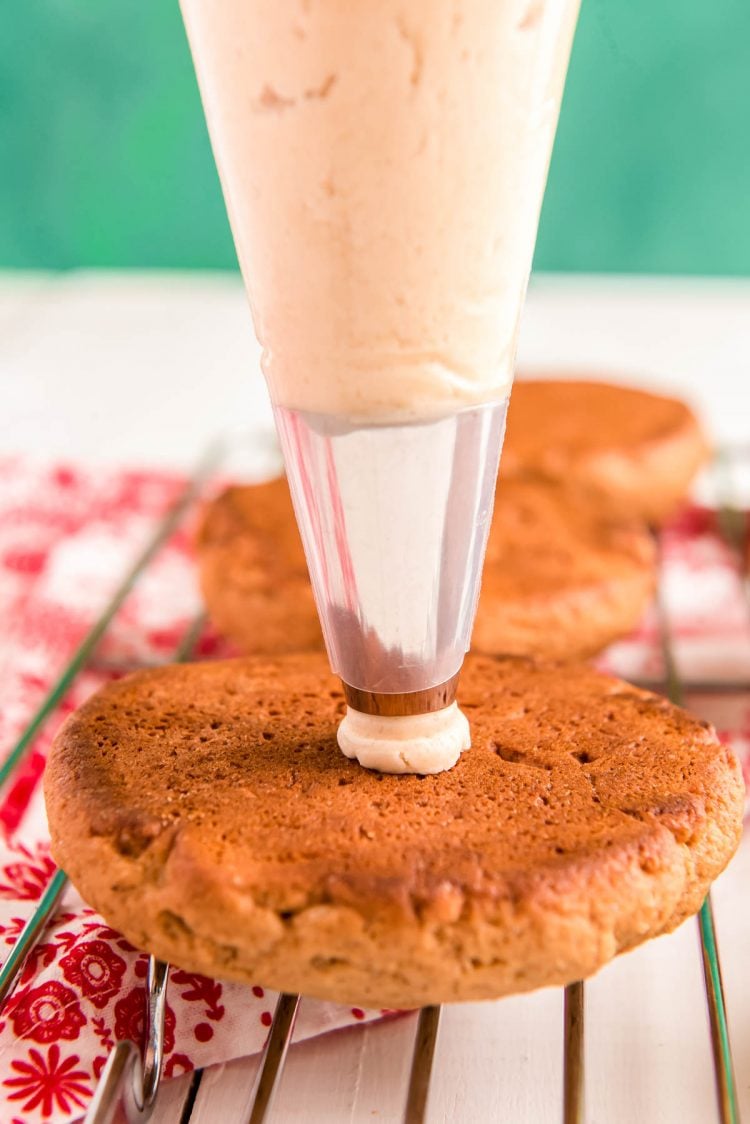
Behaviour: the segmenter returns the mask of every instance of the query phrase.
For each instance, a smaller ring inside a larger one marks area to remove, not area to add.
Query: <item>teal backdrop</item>
[[[0,267],[63,268],[82,266],[237,268],[177,3],[169,0],[0,0]],[[540,230],[536,263],[539,269],[750,274],[750,0],[584,0]]]

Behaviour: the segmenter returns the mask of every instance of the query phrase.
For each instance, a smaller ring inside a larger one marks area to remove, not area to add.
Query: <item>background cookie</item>
[[[323,649],[324,645],[301,541],[286,479],[282,477],[257,485],[230,487],[206,506],[196,542],[201,588],[208,611],[216,628],[248,654],[276,654],[285,652]]]
[[[479,651],[572,659],[595,654],[615,639],[627,634],[639,621],[654,591],[654,548],[642,524],[614,525],[595,505],[568,497],[563,489],[522,480],[500,480],[472,646]],[[282,479],[265,484],[230,488],[207,508],[197,545],[203,595],[214,623],[248,655],[324,648],[286,482]]]
[[[672,515],[686,496],[695,474],[708,458],[708,443],[694,414],[684,402],[636,389],[593,381],[518,379],[512,391],[501,469],[504,478],[519,474],[558,482],[588,491],[612,517],[640,518],[657,525]]]
[[[486,653],[528,655],[568,660],[592,656],[637,626],[653,596],[655,584],[655,550],[653,540],[641,523],[616,524],[594,505],[559,488],[520,479],[501,479],[498,485],[494,517],[489,538],[477,616],[472,637],[472,649]]]
[[[334,738],[343,698],[323,655],[307,655],[171,667],[144,672],[106,686],[63,725],[53,747],[44,780],[54,856],[90,903],[133,942],[186,969],[362,1005],[397,1006],[488,998],[587,976],[621,951],[672,927],[698,908],[709,884],[727,862],[740,836],[743,790],[737,763],[709,727],[654,696],[580,666],[534,666],[531,661],[469,657],[458,696],[472,723],[473,746],[449,773],[424,778],[369,773],[342,756]]]

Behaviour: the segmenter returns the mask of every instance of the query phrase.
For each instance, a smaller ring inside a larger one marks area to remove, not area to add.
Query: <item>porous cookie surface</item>
[[[698,908],[710,882],[726,864],[739,839],[744,791],[736,761],[708,727],[659,698],[582,667],[539,666],[525,660],[468,658],[458,697],[472,724],[473,746],[450,772],[426,778],[372,774],[341,756],[334,736],[342,708],[341,689],[319,654],[159,668],[108,685],[68,719],[55,739],[45,783],[54,857],[92,905],[137,945],[189,970],[359,1004],[398,1006],[487,998],[588,976],[620,951],[673,927]]]
[[[212,619],[219,630],[248,654],[277,654],[294,651],[323,650],[323,639],[286,479],[281,477],[262,484],[229,488],[206,507],[196,542],[203,596]]]
[[[642,518],[657,525],[670,516],[684,499],[696,472],[706,461],[709,447],[695,415],[684,402],[638,389],[600,382],[534,379],[517,381],[512,391],[501,471],[506,478],[519,473],[540,479],[549,479],[582,489],[598,501],[612,516]]]
[[[654,584],[653,545],[642,524],[615,525],[594,505],[566,495],[562,488],[520,480],[500,480],[472,644],[477,651],[571,659],[592,655],[636,626],[651,598]],[[204,598],[215,625],[247,654],[272,654],[295,650],[322,649],[322,638],[286,483],[283,479],[264,484],[230,488],[207,508],[197,545]]]
[[[524,480],[501,479],[497,490],[495,514],[489,536],[479,604],[472,639],[472,648],[484,653],[522,655],[569,660],[591,656],[636,627],[653,595],[655,582],[655,550],[652,538],[642,523],[614,523],[595,506],[568,493],[564,488]]]

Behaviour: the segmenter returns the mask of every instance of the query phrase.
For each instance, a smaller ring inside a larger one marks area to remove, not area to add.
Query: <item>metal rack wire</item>
[[[151,956],[146,984],[147,996],[144,1042],[119,1041],[111,1052],[86,1115],[84,1124],[145,1124],[153,1112],[159,1090],[163,1053],[169,966]],[[220,462],[221,447],[211,448],[170,510],[165,515],[99,617],[28,724],[15,746],[0,765],[0,787],[12,778],[45,725],[69,691],[79,673],[90,663],[113,619],[154,558],[191,511]],[[715,924],[709,894],[697,918],[703,965],[703,977],[709,1020],[719,1124],[739,1124],[739,1111]],[[580,982],[565,987],[563,1082],[561,1106],[562,1124],[583,1124],[585,1085],[585,986]],[[266,1120],[283,1072],[299,1006],[299,996],[282,994],[278,1000],[253,1089],[249,1124],[260,1124]],[[406,1124],[422,1124],[427,1114],[431,1074],[440,1023],[440,1007],[425,1007],[419,1012],[403,1117]],[[0,971],[0,1009],[11,994],[26,960],[56,912],[68,883],[64,872],[56,870]],[[658,600],[660,637],[663,659],[663,680],[647,684],[663,691],[675,704],[682,705],[686,688],[731,691],[749,689],[746,683],[683,684],[677,671],[668,616],[661,591]],[[725,492],[719,507],[721,533],[736,555],[745,592],[750,591],[745,523]],[[173,657],[176,661],[189,660],[202,630],[203,618],[193,619]]]

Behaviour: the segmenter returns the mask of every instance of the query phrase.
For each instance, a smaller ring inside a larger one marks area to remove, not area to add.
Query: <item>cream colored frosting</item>
[[[538,217],[579,0],[191,0],[181,2],[272,398],[278,405],[369,420],[424,418],[506,396],[511,380],[519,318],[529,273]]]
[[[529,274],[539,212],[579,0],[181,0],[213,145],[274,404],[366,423],[434,418],[505,397],[510,389],[520,315]],[[455,705],[433,715],[382,719],[349,710],[337,734],[342,751],[368,767],[389,772],[434,773],[451,767],[469,744],[469,724]]]
[[[339,727],[337,737],[340,748],[347,757],[356,759],[364,767],[386,773],[434,774],[450,769],[455,765],[462,751],[468,749],[471,743],[469,724],[463,713],[454,702],[450,707],[427,714],[392,717],[366,714],[349,708]]]

